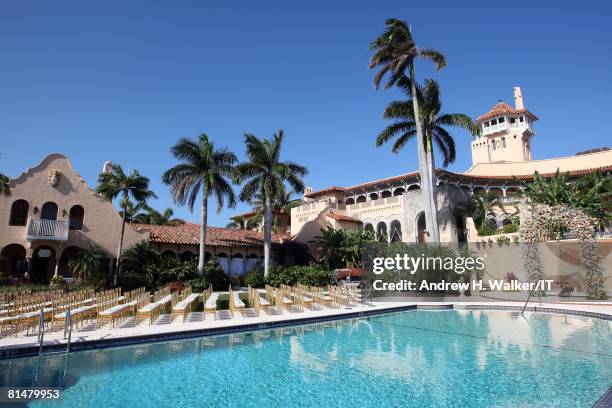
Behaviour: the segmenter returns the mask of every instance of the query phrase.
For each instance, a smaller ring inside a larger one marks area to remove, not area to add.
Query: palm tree
[[[147,215],[150,224],[159,225],[163,225],[174,226],[184,224],[185,222],[184,220],[177,218],[173,218],[174,212],[172,208],[166,208],[162,213],[154,209],[149,207],[147,210]]]
[[[0,174],[0,195],[5,195],[3,196],[8,197],[11,195],[10,186],[10,179],[5,175],[1,173]]]
[[[105,255],[103,250],[99,247],[95,246],[91,246],[87,249],[84,249],[80,251],[73,257],[68,260],[68,265],[74,277],[82,281],[86,281],[91,279],[96,276],[96,274],[102,270],[103,263]]]
[[[118,213],[123,217],[125,212],[125,221],[129,223],[136,223],[149,224],[148,219],[146,214],[141,211],[145,211],[150,207],[144,202],[139,202],[135,203],[129,199],[120,202],[120,207],[123,209]]]
[[[345,254],[346,250],[346,235],[344,230],[336,230],[329,225],[325,229],[321,229],[321,235],[315,236],[309,243],[314,244],[318,255],[318,262],[323,264],[330,270],[346,267],[347,261]]]
[[[230,222],[226,226],[226,228],[242,230],[253,230],[259,228],[261,221],[261,216],[258,212],[254,215],[249,217],[245,217],[241,215],[232,218]]]
[[[138,171],[134,170],[128,175],[125,173],[120,165],[113,164],[108,172],[100,173],[98,180],[98,185],[96,191],[108,200],[112,200],[121,196],[121,207],[126,208],[131,197],[137,202],[145,202],[148,198],[156,197],[155,193],[149,190],[149,179],[141,175]],[[118,275],[120,272],[122,251],[126,220],[126,210],[122,215],[122,225],[115,266],[114,285],[117,285]]]
[[[446,130],[444,126],[454,126],[463,128],[476,135],[479,131],[479,127],[469,116],[459,113],[440,113],[441,107],[440,92],[438,82],[427,78],[423,87],[417,85],[417,99],[419,103],[422,127],[426,140],[433,140],[442,154],[443,162],[442,166],[446,168],[450,164],[454,162],[456,155],[455,142],[450,133]],[[378,136],[376,140],[376,146],[379,147],[393,138],[397,138],[392,148],[392,153],[398,153],[408,141],[414,138],[416,134],[416,124],[412,99],[402,101],[393,101],[386,108],[383,115],[385,119],[396,119],[397,121],[385,128]],[[408,78],[404,77],[397,82],[398,86],[407,96],[411,97],[412,88]],[[435,177],[433,162],[433,151],[429,148],[428,152],[432,157],[428,162],[431,175]]]
[[[141,241],[126,249],[123,253],[123,258],[126,270],[141,274],[145,270],[144,266],[149,263],[154,262],[160,258],[160,253],[146,241]]]
[[[505,210],[499,196],[491,191],[486,191],[484,192],[477,192],[470,196],[466,203],[459,206],[456,210],[459,215],[472,216],[479,229],[485,225],[486,218],[490,216],[495,217],[495,209],[499,208],[503,213]]]
[[[196,141],[185,138],[180,139],[171,149],[173,156],[182,162],[164,173],[162,178],[163,182],[171,186],[174,201],[181,206],[187,204],[192,212],[200,191],[202,191],[199,259],[198,264],[198,273],[203,276],[205,263],[205,247],[208,207],[208,198],[215,195],[217,202],[217,212],[221,211],[226,199],[229,208],[233,208],[237,202],[230,183],[227,178],[235,178],[235,166],[237,159],[233,153],[226,149],[216,149],[206,134],[201,134]]]
[[[374,53],[370,60],[370,69],[380,67],[373,81],[375,88],[379,89],[382,80],[388,73],[390,77],[385,86],[386,90],[393,86],[408,73],[412,94],[415,126],[418,148],[419,168],[422,186],[424,211],[427,225],[431,232],[432,242],[440,242],[435,197],[435,186],[433,182],[433,175],[429,172],[428,153],[432,149],[431,141],[424,140],[417,96],[414,63],[417,58],[433,61],[438,70],[446,66],[446,59],[440,52],[432,49],[422,49],[417,46],[412,36],[411,31],[406,22],[396,19],[389,19],[385,21],[386,30],[370,44],[370,48]]]
[[[246,153],[249,161],[238,166],[239,181],[245,181],[240,196],[241,200],[250,203],[257,199],[259,194],[264,204],[264,275],[267,276],[269,271],[272,236],[272,203],[286,193],[285,183],[289,184],[295,193],[302,193],[304,189],[304,184],[302,179],[308,172],[306,168],[291,161],[281,161],[280,156],[284,133],[282,129],[270,139],[259,139],[251,134],[245,134]]]

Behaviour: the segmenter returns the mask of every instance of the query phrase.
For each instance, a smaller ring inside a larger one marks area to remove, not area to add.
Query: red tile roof
[[[416,171],[401,175],[360,184],[349,187],[332,187],[312,192],[306,196],[310,198],[314,198],[325,194],[331,191],[346,192],[362,189],[379,184],[389,184],[399,182],[403,182],[413,178],[416,182],[420,173]],[[442,178],[477,182],[481,180],[503,181],[510,180],[528,181],[533,179],[533,174],[523,175],[495,175],[491,176],[483,175],[472,175],[460,173],[455,173],[442,169],[436,169],[437,176]],[[599,170],[605,173],[612,171],[612,165],[608,166],[569,171],[569,176],[579,176],[591,173]],[[555,173],[540,174],[545,178],[552,177]]]
[[[361,223],[363,222],[359,220],[346,215],[339,214],[331,212],[326,216],[333,219],[337,221],[352,222],[357,223]]]
[[[531,116],[537,120],[537,117],[532,113],[526,109],[516,109],[505,102],[501,101],[494,105],[490,111],[478,117],[476,121],[483,121],[495,117],[505,115],[503,114],[517,115],[525,113]]]
[[[150,231],[150,241],[156,243],[161,243],[191,245],[199,245],[199,236],[200,224],[187,223],[182,225],[172,226],[165,226],[146,224],[131,224],[137,230],[144,229]],[[235,247],[255,247],[263,245],[263,233],[258,231],[233,229],[214,227],[207,227],[206,241],[206,245],[214,246]],[[272,239],[274,243],[279,243],[290,237],[273,234]]]

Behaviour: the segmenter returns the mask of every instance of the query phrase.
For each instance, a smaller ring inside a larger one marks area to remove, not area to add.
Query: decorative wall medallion
[[[51,171],[50,169],[48,176],[48,180],[49,184],[53,187],[56,187],[59,183],[61,175],[61,174],[58,170],[54,169],[52,169]]]

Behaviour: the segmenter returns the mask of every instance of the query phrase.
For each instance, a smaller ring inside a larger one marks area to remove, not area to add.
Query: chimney
[[[515,109],[519,110],[524,109],[523,99],[522,97],[521,88],[517,86],[518,87],[514,87],[514,95],[515,105]]]

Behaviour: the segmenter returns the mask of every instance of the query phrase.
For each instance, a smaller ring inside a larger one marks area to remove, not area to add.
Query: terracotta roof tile
[[[326,216],[333,219],[337,221],[341,221],[358,223],[362,223],[362,221],[346,215],[331,212]]]
[[[200,224],[187,223],[182,225],[172,226],[165,226],[146,224],[131,224],[137,230],[141,229],[150,231],[150,241],[156,243],[162,243],[192,245],[199,245],[199,234]],[[206,245],[214,246],[235,247],[255,247],[263,245],[263,233],[258,231],[223,228],[215,227],[207,227],[206,241]],[[274,243],[280,243],[289,237],[273,234],[272,239]]]
[[[505,114],[517,115],[525,113],[531,116],[537,120],[537,117],[532,113],[526,109],[516,109],[505,102],[501,101],[494,105],[490,111],[478,117],[476,121],[483,121],[494,117],[501,116]]]

